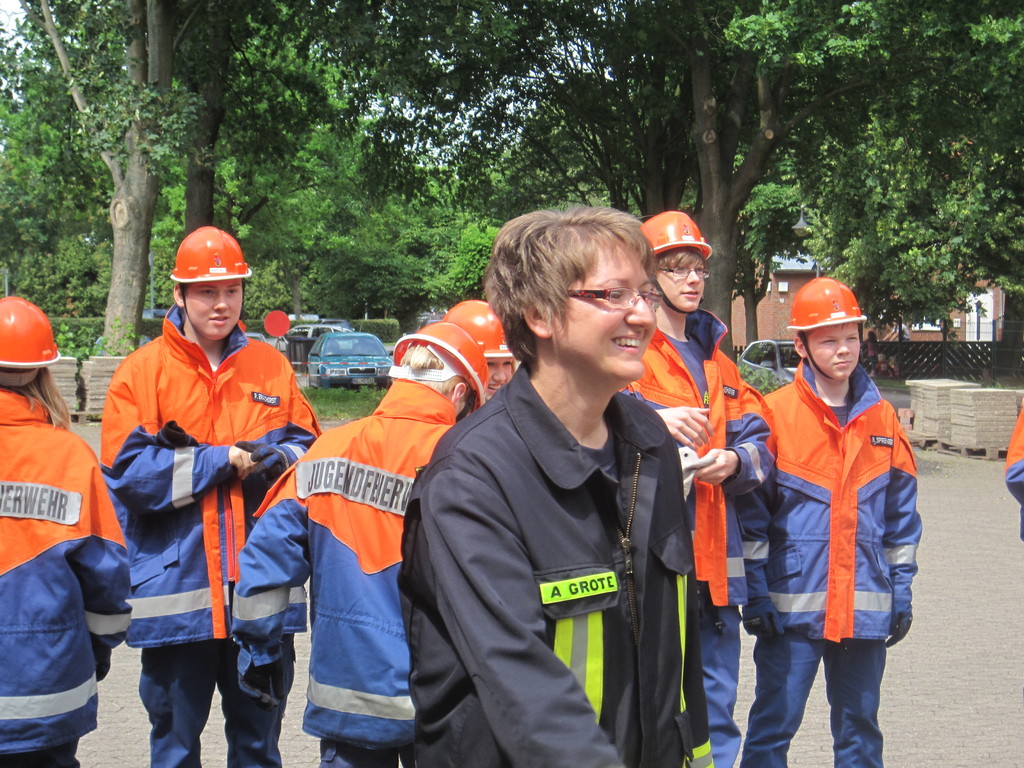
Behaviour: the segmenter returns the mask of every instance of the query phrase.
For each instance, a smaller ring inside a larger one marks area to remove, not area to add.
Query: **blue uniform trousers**
[[[400,760],[403,768],[411,768],[414,764],[414,752],[412,744],[402,747],[370,749],[330,740],[321,740],[321,759],[320,768],[398,768]]]
[[[848,639],[838,643],[809,638],[788,630],[781,637],[757,640],[754,651],[756,674],[755,700],[751,708],[740,768],[785,768],[790,743],[800,726],[806,703],[820,664],[823,660],[827,699],[830,705],[835,766],[845,768],[883,768],[882,736],[878,723],[880,688],[885,665],[886,651],[883,640]]]
[[[734,718],[739,672],[741,647],[740,630],[741,619],[739,608],[735,606],[715,607],[705,602],[701,614],[701,647],[705,688],[713,759],[716,768],[732,768],[740,751],[741,737],[740,730]]]
[[[215,688],[221,692],[227,748],[227,768],[281,768],[281,760],[278,743],[286,696],[291,687],[294,675],[294,635],[286,634],[282,639],[285,690],[279,706],[269,711],[258,708],[250,697],[241,691],[238,682],[238,646],[230,639],[209,640],[144,649],[141,653],[142,668],[140,694],[152,725],[150,740],[152,768],[201,768],[200,738],[208,720]]]
[[[0,754],[0,768],[79,768],[80,764],[76,757],[79,739],[75,739],[69,742],[53,747],[32,752]]]

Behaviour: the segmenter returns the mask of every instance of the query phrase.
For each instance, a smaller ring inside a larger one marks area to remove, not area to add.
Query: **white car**
[[[792,340],[759,340],[748,345],[741,355],[738,362],[741,369],[746,365],[749,369],[768,371],[782,385],[793,381],[800,360]]]

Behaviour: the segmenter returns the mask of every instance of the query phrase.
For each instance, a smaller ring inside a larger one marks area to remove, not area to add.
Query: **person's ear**
[[[184,294],[182,286],[180,283],[175,283],[173,289],[173,296],[175,304],[179,307],[184,308]]]
[[[799,332],[797,336],[794,340],[794,346],[799,356],[803,359],[807,359],[809,355],[805,342],[804,335]]]
[[[463,402],[466,398],[469,392],[468,385],[464,382],[459,381],[449,393],[449,398],[456,410],[456,412],[459,412],[463,406]]]
[[[554,333],[554,324],[542,314],[537,307],[531,306],[526,309],[523,316],[525,322],[536,338],[549,339],[553,337]]]

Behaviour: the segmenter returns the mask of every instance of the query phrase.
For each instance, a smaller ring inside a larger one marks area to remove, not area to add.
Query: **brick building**
[[[786,328],[791,316],[792,299],[799,290],[819,273],[817,265],[810,260],[782,259],[777,262],[767,294],[758,306],[758,336],[763,339],[791,339],[796,335]],[[1004,297],[1000,288],[990,283],[979,283],[982,292],[971,301],[971,311],[951,313],[949,325],[950,339],[960,341],[992,341],[993,337],[994,318],[998,320],[1003,315]],[[733,345],[742,349],[752,340],[746,340],[745,309],[742,298],[736,298],[732,306]],[[915,341],[942,341],[941,327],[934,324],[915,324],[910,326],[910,340]],[[867,328],[876,330],[881,340],[893,331],[892,327],[874,327],[869,323]]]

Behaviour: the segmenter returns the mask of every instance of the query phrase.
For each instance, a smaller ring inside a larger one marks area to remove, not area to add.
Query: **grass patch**
[[[354,389],[334,388],[326,390],[317,388],[303,388],[303,393],[313,407],[320,421],[342,421],[360,418],[370,415],[374,411],[386,391],[371,386]]]

